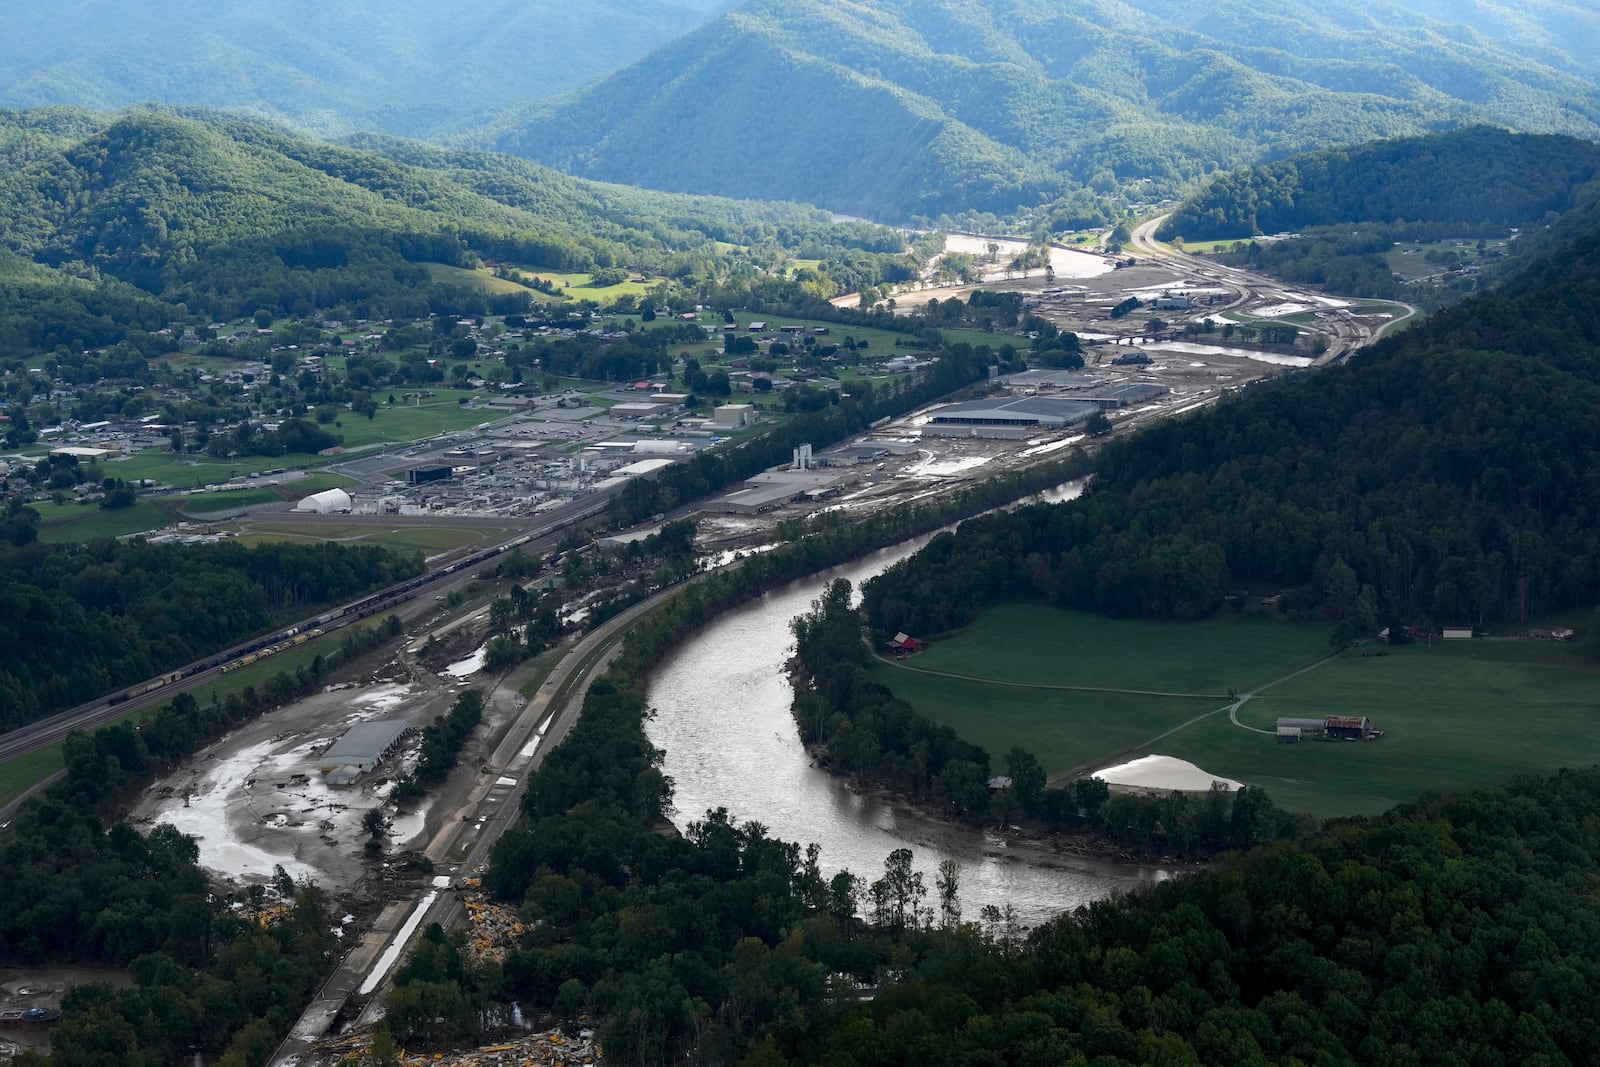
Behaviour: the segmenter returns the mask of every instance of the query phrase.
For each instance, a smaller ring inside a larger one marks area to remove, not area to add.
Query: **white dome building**
[[[305,497],[296,504],[296,511],[320,514],[347,513],[352,509],[352,498],[344,489],[334,488]]]

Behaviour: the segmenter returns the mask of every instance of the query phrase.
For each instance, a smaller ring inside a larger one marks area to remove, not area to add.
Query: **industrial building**
[[[449,479],[452,475],[452,466],[435,466],[434,467],[416,468],[410,469],[407,473],[407,485],[415,486],[431,482]]]
[[[717,406],[714,410],[714,425],[719,428],[726,429],[736,429],[751,425],[756,421],[756,415],[754,407],[748,404],[726,404]]]
[[[319,514],[331,514],[351,511],[353,500],[345,490],[335,488],[307,496],[296,504],[295,510],[299,512],[309,512]]]
[[[1083,423],[1100,410],[1098,405],[1084,401],[1041,397],[1024,397],[1013,399],[990,399],[956,404],[936,411],[922,429],[926,436],[967,436],[1024,439],[1042,432],[1063,429]]]
[[[356,724],[321,754],[320,765],[328,784],[332,786],[353,785],[360,777],[376,768],[385,757],[393,753],[414,729],[405,722],[396,719]]]

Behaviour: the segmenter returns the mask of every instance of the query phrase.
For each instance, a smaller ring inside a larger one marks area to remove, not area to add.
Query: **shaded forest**
[[[370,546],[327,544],[267,544],[252,548],[230,543],[207,545],[148,544],[140,540],[53,546],[30,544],[0,553],[0,645],[10,650],[0,668],[0,730],[6,730],[186,664],[319,608],[420,573],[420,560]]]

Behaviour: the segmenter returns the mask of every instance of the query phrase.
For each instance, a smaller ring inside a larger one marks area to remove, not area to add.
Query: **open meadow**
[[[1379,812],[1432,790],[1449,791],[1505,781],[1517,775],[1600,762],[1600,666],[1582,646],[1514,638],[1388,647],[1371,643],[1327,659],[1326,627],[1222,614],[1198,624],[1111,620],[1034,605],[992,608],[965,630],[902,662],[879,661],[873,675],[923,713],[989,750],[999,772],[1012,744],[1032,750],[1053,777],[1070,777],[1152,752],[1189,760],[1213,774],[1266,788],[1280,806],[1324,817]],[[1278,716],[1321,717],[1331,714],[1368,715],[1386,734],[1380,741],[1278,743],[1272,732]],[[1279,678],[1284,680],[1248,700],[1230,722],[1228,689],[1251,694]]]

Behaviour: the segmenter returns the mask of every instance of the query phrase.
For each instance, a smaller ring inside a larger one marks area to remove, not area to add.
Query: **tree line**
[[[157,1067],[199,1051],[220,1055],[219,1067],[252,1067],[263,1063],[329,967],[337,941],[325,896],[313,883],[296,883],[279,869],[271,889],[258,885],[238,895],[217,892],[199,864],[196,840],[162,823],[144,832],[104,814],[132,789],[218,736],[278,705],[319,689],[330,671],[401,634],[397,616],[375,626],[347,629],[334,652],[203,705],[187,692],[162,705],[140,728],[125,722],[69,736],[64,747],[66,777],[42,796],[28,800],[0,837],[0,860],[8,874],[0,883],[0,956],[27,965],[74,963],[126,967],[133,982],[125,987],[93,981],[74,987],[62,1001],[63,1020],[52,1032],[52,1057],[23,1052],[14,1063]]]
[[[229,542],[206,545],[153,544],[138,539],[71,545],[25,544],[0,553],[0,638],[11,650],[0,670],[0,730],[12,728],[219,652],[253,635],[311,614],[318,608],[419,574],[420,560],[371,546],[271,543],[251,548]],[[25,539],[29,526],[25,521],[13,534]]]

